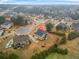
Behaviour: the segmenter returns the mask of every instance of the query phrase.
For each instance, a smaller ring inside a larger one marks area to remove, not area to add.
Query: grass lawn
[[[55,53],[53,53],[49,55],[46,59],[79,59],[79,54],[73,54],[63,55]]]

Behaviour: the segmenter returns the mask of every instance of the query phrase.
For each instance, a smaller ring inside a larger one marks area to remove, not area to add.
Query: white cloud
[[[6,2],[10,0],[8,0],[0,0],[0,2]]]
[[[7,3],[12,1],[14,0],[0,0],[0,4],[5,3]]]
[[[62,4],[63,3],[64,5],[64,1],[66,3],[79,3],[79,0],[0,0],[0,4],[8,4],[6,3],[11,4],[38,4],[43,3],[41,4],[45,3],[47,4],[56,3],[61,3]]]
[[[79,0],[68,0],[71,1],[79,1]]]

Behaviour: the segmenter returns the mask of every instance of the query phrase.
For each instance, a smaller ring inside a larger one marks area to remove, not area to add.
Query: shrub
[[[68,39],[69,40],[71,40],[76,38],[79,37],[79,32],[71,32],[70,34],[69,32]]]
[[[9,55],[8,58],[9,59],[19,59],[19,57],[15,54],[13,53]]]
[[[56,53],[64,55],[68,54],[68,50],[66,49],[59,48],[57,44],[55,44],[55,45],[51,47],[47,50],[40,53],[39,54],[37,53],[34,55],[33,55],[31,59],[46,59],[47,56],[53,53]]]
[[[49,33],[54,34],[60,36],[65,36],[65,34],[63,33],[55,32],[51,32]]]
[[[59,44],[63,44],[67,43],[65,36],[63,37],[62,37],[59,43]]]
[[[68,55],[68,49],[64,49],[62,54],[66,55],[67,53]]]
[[[0,53],[0,59],[20,59],[18,58],[20,57],[13,53],[11,54],[9,54],[1,52]]]

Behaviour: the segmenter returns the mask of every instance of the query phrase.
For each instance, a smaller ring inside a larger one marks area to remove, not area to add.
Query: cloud
[[[0,0],[0,2],[6,2],[10,0],[8,0]]]
[[[0,4],[56,4],[54,3],[58,4],[57,3],[63,4],[61,3],[66,4],[70,4],[68,3],[72,4],[73,3],[78,4],[79,2],[79,0],[0,0]]]
[[[12,0],[0,0],[0,4],[8,3],[14,1]]]
[[[79,0],[68,0],[71,1],[79,1]]]

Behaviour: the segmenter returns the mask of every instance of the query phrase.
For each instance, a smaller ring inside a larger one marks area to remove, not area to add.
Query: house
[[[8,29],[12,27],[13,25],[13,23],[11,21],[7,20],[2,24],[1,23],[1,27],[5,29]]]
[[[4,32],[4,31],[1,27],[0,29],[0,36],[2,36]]]
[[[21,35],[17,36],[17,35],[13,37],[13,47],[16,48],[22,48],[27,47],[30,43],[31,45],[31,43],[30,39],[28,35],[24,36],[26,35]]]
[[[47,38],[47,32],[41,30],[37,30],[37,32],[35,32],[34,37],[34,38],[42,40],[46,40]]]

